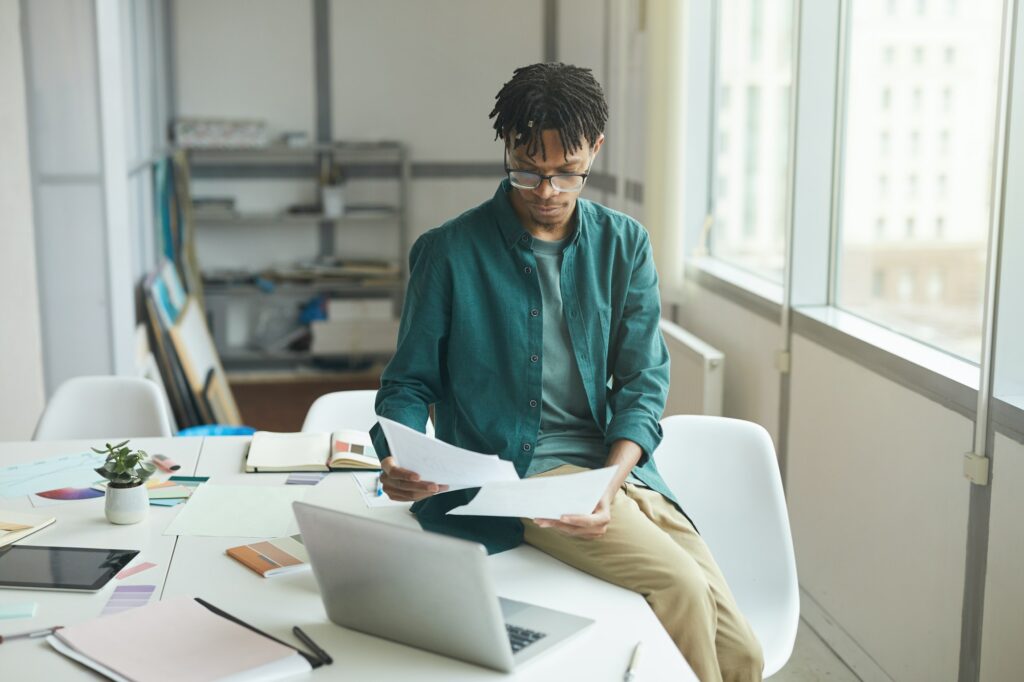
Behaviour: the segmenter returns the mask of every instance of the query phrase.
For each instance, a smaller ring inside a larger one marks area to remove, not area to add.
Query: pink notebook
[[[98,618],[59,630],[47,639],[60,652],[101,672],[107,669],[126,679],[141,682],[170,682],[214,680],[263,668],[273,678],[279,669],[282,676],[310,670],[309,663],[294,650],[215,614],[189,597],[178,597]],[[174,652],[174,665],[159,662],[154,656],[152,646],[139,646],[140,642],[160,642],[160,650]]]

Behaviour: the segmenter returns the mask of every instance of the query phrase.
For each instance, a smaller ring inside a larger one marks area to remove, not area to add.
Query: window
[[[711,151],[717,180],[711,191],[710,204],[714,219],[708,247],[713,256],[771,280],[781,281],[784,258],[785,220],[789,183],[790,111],[793,77],[792,53],[793,49],[792,0],[722,0],[720,4],[719,27],[717,38],[717,108],[714,119],[716,148]],[[734,229],[725,230],[726,218]]]
[[[916,3],[916,13],[890,17],[885,0],[860,0],[849,4],[850,37],[845,61],[847,88],[841,182],[840,236],[834,305],[976,362],[980,358],[982,308],[987,228],[991,214],[989,181],[992,161],[1001,21],[1000,3],[973,3],[971,12],[957,13],[953,3]],[[877,95],[880,80],[895,93],[910,93],[909,106],[886,106]],[[888,131],[909,143],[893,145],[889,153],[872,154],[873,143]],[[949,127],[954,102],[971,102],[956,112],[956,136],[947,128],[932,128],[933,120]],[[884,239],[878,220],[879,209],[895,223],[889,240]],[[896,52],[909,54],[913,68],[901,69],[896,66]],[[930,38],[923,40],[918,28],[922,17],[928,21]]]

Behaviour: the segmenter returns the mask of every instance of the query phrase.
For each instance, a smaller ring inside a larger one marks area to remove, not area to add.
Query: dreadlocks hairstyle
[[[539,63],[516,69],[511,80],[505,84],[496,96],[496,103],[488,118],[494,118],[495,139],[501,138],[516,148],[526,144],[526,153],[533,157],[539,148],[542,156],[546,158],[541,130],[557,129],[563,149],[569,154],[581,148],[581,139],[585,139],[592,147],[603,131],[608,117],[608,109],[602,89],[589,69],[558,63]]]

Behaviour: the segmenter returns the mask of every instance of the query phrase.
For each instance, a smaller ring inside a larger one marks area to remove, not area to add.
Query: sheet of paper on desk
[[[538,477],[511,482],[499,482],[486,484],[469,504],[452,509],[447,513],[456,515],[500,516],[557,519],[564,514],[588,514],[592,512],[616,473],[616,466],[584,472],[558,476]]]
[[[207,483],[198,487],[164,532],[165,535],[236,537],[279,537],[297,533],[297,527],[291,505],[295,501],[303,499],[308,491],[307,486],[229,485]]]
[[[448,485],[450,490],[478,487],[486,483],[500,481],[518,481],[519,477],[512,463],[501,459],[496,455],[486,455],[459,448],[416,431],[394,421],[381,417],[380,422],[397,465],[415,472],[425,481]]]
[[[104,462],[104,455],[95,453],[79,453],[26,462],[0,468],[0,497],[13,497],[75,486],[89,486],[97,480],[98,476],[94,470]]]
[[[360,493],[366,508],[409,506],[412,503],[393,500],[383,493],[379,496],[376,494],[378,473],[374,472],[353,472],[351,475],[352,479]]]

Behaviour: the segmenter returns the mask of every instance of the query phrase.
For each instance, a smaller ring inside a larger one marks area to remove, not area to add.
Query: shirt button
[[[525,234],[521,236],[521,241],[525,243],[525,242],[529,241],[529,236]]]
[[[533,408],[537,407],[538,404],[536,400],[530,400],[529,403],[530,407]]]
[[[529,443],[525,443],[522,445],[522,449],[527,452],[528,452],[532,449],[532,445]]]
[[[539,356],[535,354],[530,357],[531,362],[535,363],[539,361]]]
[[[539,310],[537,309],[532,309],[530,312],[531,317],[535,318],[539,316]]]
[[[528,275],[532,273],[532,268],[529,266],[525,266],[524,269],[525,274],[529,274]]]

